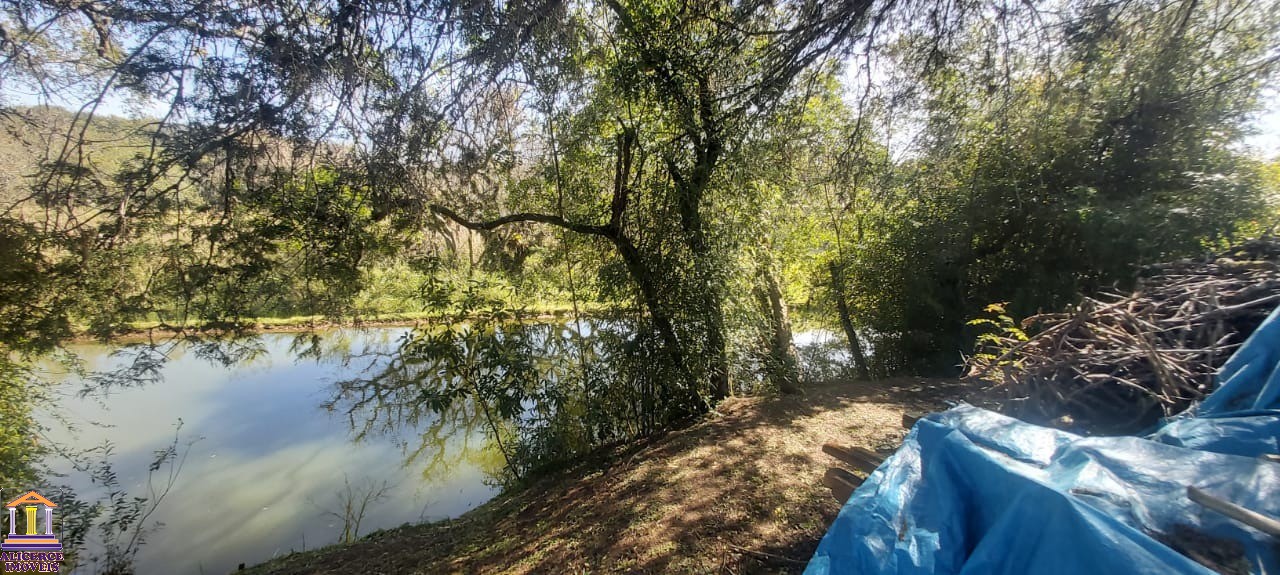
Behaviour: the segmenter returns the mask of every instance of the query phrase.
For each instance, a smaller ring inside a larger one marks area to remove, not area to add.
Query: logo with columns
[[[8,510],[9,533],[0,545],[0,551],[47,551],[62,552],[62,546],[53,533],[53,510],[57,505],[35,491],[30,491],[4,505]],[[19,507],[23,509],[25,521],[25,533],[19,534],[17,530],[17,511]],[[39,510],[43,507],[43,521],[38,521]],[[43,534],[38,527],[38,523],[43,523]]]

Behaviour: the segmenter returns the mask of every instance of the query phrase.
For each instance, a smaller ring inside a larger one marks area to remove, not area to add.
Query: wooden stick
[[[823,484],[830,489],[834,498],[842,504],[848,500],[862,481],[851,473],[841,468],[832,467],[828,469],[824,475],[823,480]]]
[[[1244,507],[1209,494],[1193,486],[1187,486],[1187,495],[1190,500],[1246,525],[1280,539],[1280,521]]]
[[[804,565],[808,562],[787,557],[741,547],[733,544],[729,544],[730,549],[742,554],[750,555],[758,558],[791,564],[800,565]]]
[[[831,440],[822,446],[822,451],[859,470],[869,473],[873,471],[882,464],[885,458],[867,449],[856,447],[842,446]]]

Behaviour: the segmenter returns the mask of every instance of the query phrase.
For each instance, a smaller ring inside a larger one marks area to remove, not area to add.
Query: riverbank
[[[940,410],[944,398],[954,396],[953,382],[915,378],[897,378],[878,382],[840,383],[811,387],[801,396],[769,398],[735,398],[725,401],[715,414],[686,428],[617,449],[580,466],[545,476],[524,490],[502,495],[455,520],[402,527],[374,533],[355,543],[292,554],[249,569],[247,573],[265,575],[364,573],[399,574],[454,573],[771,573],[800,571],[840,507],[820,481],[831,461],[819,448],[828,439],[889,453],[905,436],[900,420],[903,412]]]
[[[281,317],[244,318],[235,323],[225,322],[192,322],[182,325],[174,325],[159,321],[132,321],[121,326],[110,336],[112,341],[135,341],[156,337],[168,337],[185,333],[220,334],[236,331],[246,333],[296,333],[341,328],[404,327],[445,320],[456,320],[458,316],[431,312],[399,312],[374,314],[352,317],[334,317],[322,315],[309,315]],[[536,321],[551,321],[575,317],[575,309],[571,303],[524,307],[519,311],[524,319]],[[586,317],[596,317],[630,312],[584,301],[577,306],[576,313]],[[78,326],[73,341],[99,341],[100,337],[90,334],[85,326]]]

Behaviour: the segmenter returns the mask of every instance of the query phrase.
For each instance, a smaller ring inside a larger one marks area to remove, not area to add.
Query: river
[[[325,408],[337,382],[367,373],[386,358],[368,357],[369,352],[392,350],[409,328],[378,328],[295,334],[264,334],[248,341],[256,351],[251,358],[225,364],[183,343],[170,349],[154,380],[144,385],[128,385],[81,397],[77,392],[86,388],[101,389],[81,376],[58,376],[59,401],[41,416],[53,442],[79,452],[111,444],[110,462],[121,486],[132,495],[161,494],[169,481],[170,465],[148,472],[156,452],[176,442],[181,470],[145,525],[161,525],[148,533],[134,561],[138,574],[222,574],[278,556],[337,542],[350,522],[342,519],[349,502],[357,506],[371,493],[380,492],[360,515],[359,535],[403,524],[456,517],[496,496],[503,463],[502,454],[486,441],[481,425],[449,426],[426,433],[433,420],[358,437],[348,416]],[[134,363],[138,347],[79,344],[70,347],[89,372],[108,373]],[[81,501],[99,501],[106,495],[103,487],[63,458],[49,462]],[[830,332],[797,333],[799,345],[832,344]],[[92,533],[86,546],[87,555],[102,553],[101,535]],[[323,353],[301,353],[315,343]],[[76,572],[93,573],[92,564]]]
[[[422,449],[427,456],[406,457],[423,446],[414,428],[391,434],[373,434],[356,441],[348,418],[321,406],[331,396],[333,382],[354,376],[372,361],[349,361],[352,356],[393,344],[408,328],[332,331],[322,335],[331,348],[348,349],[350,354],[300,358],[294,346],[299,334],[267,334],[254,338],[261,351],[255,358],[228,366],[198,356],[184,345],[172,350],[155,383],[77,397],[86,382],[77,376],[62,378],[59,404],[43,417],[54,442],[80,451],[110,442],[114,452],[109,459],[123,486],[132,494],[149,493],[148,479],[160,489],[168,483],[168,465],[153,475],[147,471],[156,453],[176,441],[185,458],[173,487],[149,519],[163,526],[148,535],[135,560],[138,573],[229,573],[241,563],[253,564],[279,555],[336,542],[343,532],[345,502],[385,488],[385,493],[366,507],[359,534],[406,523],[455,517],[493,497],[499,490],[493,479],[501,469],[501,456],[487,446],[481,429],[441,434],[445,441]],[[132,360],[117,347],[78,344],[71,348],[91,371],[112,371]],[[51,461],[80,499],[93,501],[103,496],[103,489],[64,460]],[[101,551],[100,537],[91,533],[88,552]]]

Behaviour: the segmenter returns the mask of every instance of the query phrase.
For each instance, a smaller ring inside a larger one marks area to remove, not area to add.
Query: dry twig
[[[1129,434],[1151,424],[1159,417],[1174,414],[1211,391],[1214,373],[1258,326],[1280,299],[1280,242],[1269,238],[1250,241],[1207,260],[1158,264],[1144,269],[1137,290],[1129,296],[1110,296],[1107,301],[1087,297],[1071,312],[1036,315],[1023,321],[1023,327],[1032,335],[1024,342],[1011,333],[995,334],[990,346],[968,362],[969,377],[980,383],[979,399],[1022,418],[1096,432]]]

